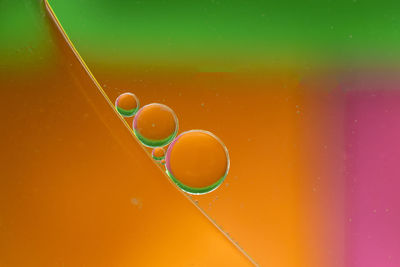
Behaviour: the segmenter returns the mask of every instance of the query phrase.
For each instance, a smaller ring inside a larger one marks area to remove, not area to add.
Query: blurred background
[[[110,241],[126,254],[112,253],[107,259],[97,258],[98,262],[124,266],[134,263],[144,266],[217,266],[234,256],[231,266],[240,266],[251,263],[263,266],[320,266],[383,267],[400,265],[400,201],[397,192],[400,188],[400,143],[397,137],[400,133],[400,80],[399,76],[400,42],[400,4],[394,1],[285,1],[281,2],[255,1],[103,1],[49,0],[50,5],[67,35],[105,93],[101,94],[60,36],[41,1],[3,1],[0,5],[1,62],[0,77],[6,129],[19,129],[18,134],[9,130],[2,133],[15,141],[24,136],[27,145],[32,143],[32,136],[25,136],[23,131],[31,121],[29,107],[36,104],[38,112],[52,115],[49,126],[75,110],[77,117],[84,107],[92,107],[93,117],[111,133],[98,139],[98,143],[82,148],[92,159],[97,179],[84,180],[94,174],[78,172],[69,185],[87,184],[79,202],[70,205],[70,213],[64,214],[55,207],[50,218],[77,216],[76,208],[83,203],[89,209],[99,206],[86,197],[92,195],[99,199],[107,190],[110,174],[98,166],[99,162],[113,170],[121,165],[116,181],[112,192],[130,195],[145,192],[141,199],[147,214],[128,215],[132,205],[125,207],[125,200],[107,198],[100,200],[110,211],[104,215],[100,210],[85,219],[109,218],[109,227],[95,227],[96,235],[120,227],[115,239],[101,238],[102,247],[92,247],[84,261],[87,266],[96,266],[93,253],[110,249]],[[222,139],[230,152],[231,168],[225,181],[215,192],[186,199],[167,179],[162,170],[148,158],[148,151],[128,135],[133,119],[121,122],[107,101],[113,102],[122,92],[134,92],[143,105],[155,102],[166,104],[177,113],[181,132],[193,129],[204,129],[212,132]],[[172,264],[153,262],[147,256],[135,262],[138,252],[128,252],[133,243],[148,240],[147,236],[135,237],[135,226],[152,225],[154,247],[143,246],[140,253],[156,256],[183,250],[186,257],[170,257]],[[187,232],[199,234],[196,238],[170,240],[170,249],[162,247],[166,229],[157,224],[160,201],[168,212],[171,222],[180,221]],[[22,177],[32,185],[33,174],[55,181],[60,178],[45,172],[35,173],[25,165],[16,165],[5,169],[1,179],[3,191],[9,191],[11,177]],[[14,241],[11,232],[27,227],[22,221],[18,228],[10,227],[17,217],[10,209],[25,211],[29,206],[24,202],[20,206],[2,207],[0,225],[3,235]],[[26,156],[30,146],[13,146],[4,137],[4,163],[15,155],[17,162],[24,155],[25,162],[34,165],[36,159]],[[101,126],[91,126],[68,134],[74,138],[92,140]],[[83,261],[72,247],[70,253],[52,253],[73,266]],[[68,158],[71,166],[77,166],[76,154],[64,153],[48,145],[61,164]],[[84,101],[78,105],[76,100],[66,101],[81,79],[88,81],[79,87]],[[89,153],[94,147],[110,147],[116,141],[114,158],[109,151]],[[58,189],[65,192],[56,198],[62,203],[68,194],[64,183],[58,182]],[[38,266],[54,266],[54,261],[33,258]],[[56,103],[52,94],[60,94],[60,85],[71,84]],[[96,241],[83,235],[84,244],[76,247],[91,247]],[[9,203],[21,195],[3,195],[3,203]],[[221,252],[215,257],[209,244],[216,243]],[[14,185],[16,189],[35,190],[24,183]],[[15,259],[9,258],[4,266],[20,266]],[[47,133],[36,140],[38,144],[49,142]],[[121,225],[127,217],[141,222]],[[210,229],[217,226],[228,238]],[[76,229],[90,229],[74,221]],[[77,128],[74,118],[70,117],[69,126]],[[42,240],[48,241],[55,237],[50,233]],[[39,154],[43,166],[50,164]],[[34,125],[43,124],[43,119],[37,118]],[[70,229],[59,221],[59,229]],[[24,256],[29,248],[19,248]],[[86,165],[78,170],[92,170]],[[72,71],[68,64],[77,65]],[[202,210],[215,224],[208,221]],[[61,244],[67,235],[59,238]],[[20,117],[18,126],[13,124]]]

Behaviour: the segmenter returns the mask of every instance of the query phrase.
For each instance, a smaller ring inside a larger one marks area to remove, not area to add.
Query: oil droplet
[[[164,148],[160,147],[158,147],[153,149],[152,154],[153,159],[160,161],[164,159],[165,157],[165,152]]]
[[[119,114],[120,114],[125,117],[131,117],[135,115],[139,108],[139,101],[137,97],[132,93],[123,93],[116,99],[115,106]]]
[[[178,120],[173,110],[167,106],[162,104],[157,103],[153,103],[145,106],[140,109],[137,113],[133,121],[133,129],[136,136],[140,141],[144,145],[150,147],[157,147],[164,146],[168,144],[174,139],[177,134],[178,130]]]
[[[229,156],[228,151],[220,139],[213,134],[209,132],[201,130],[192,130],[180,134],[172,143],[167,150],[166,159],[166,165],[167,173],[172,180],[185,192],[193,194],[201,194],[208,193],[216,189],[224,180],[229,170]]]

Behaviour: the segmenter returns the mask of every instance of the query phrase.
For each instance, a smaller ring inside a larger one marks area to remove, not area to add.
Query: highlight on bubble
[[[152,156],[154,160],[160,161],[164,159],[165,157],[165,153],[166,153],[164,148],[160,147],[157,147],[152,150]]]
[[[127,92],[122,94],[118,96],[115,102],[115,107],[119,114],[125,117],[131,117],[135,115],[138,110],[140,105],[139,102],[138,98],[132,93]]]
[[[167,151],[165,160],[166,171],[168,175],[175,184],[184,191],[191,194],[204,194],[212,191],[219,187],[224,180],[228,173],[230,164],[229,154],[227,149],[220,139],[210,132],[202,130],[192,130],[180,134],[170,145]]]
[[[143,145],[154,148],[155,147],[160,147],[168,145],[176,136],[178,131],[178,121],[177,117],[175,113],[172,109],[165,105],[157,103],[153,103],[144,106],[137,112],[135,117],[133,121],[133,130],[135,135]]]

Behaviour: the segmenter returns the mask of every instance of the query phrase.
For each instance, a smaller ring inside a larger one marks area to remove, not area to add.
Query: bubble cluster
[[[164,148],[160,147],[157,147],[153,149],[152,154],[153,159],[160,161],[164,159],[165,157],[165,152]]]
[[[230,164],[228,151],[225,146],[218,137],[211,133],[203,130],[192,130],[180,134],[170,145],[167,151],[166,158],[166,168],[168,176],[184,191],[193,194],[202,194],[210,192],[216,189],[223,181],[228,173]]]
[[[131,117],[135,115],[139,108],[139,101],[137,97],[132,93],[124,93],[117,97],[117,98],[115,102],[115,106],[118,113],[125,117]]]
[[[178,132],[178,120],[176,115],[173,110],[164,104],[154,103],[146,105],[139,109],[139,100],[133,93],[123,93],[116,99],[115,106],[118,112],[125,117],[131,117],[135,115],[133,122],[133,131],[135,135],[142,144],[148,147],[153,148],[152,153],[152,158],[163,165],[168,175],[175,184],[184,191],[191,194],[203,194],[208,193],[216,189],[224,180],[228,173],[230,164],[229,155],[227,149],[220,139],[210,132],[202,130],[193,130],[185,132],[176,137]],[[163,147],[168,145],[167,153]]]
[[[148,147],[159,147],[164,146],[168,144],[176,137],[178,130],[178,120],[173,110],[167,106],[162,104],[157,103],[153,103],[142,107],[137,113],[133,121],[133,129],[134,133],[139,140],[142,144]]]

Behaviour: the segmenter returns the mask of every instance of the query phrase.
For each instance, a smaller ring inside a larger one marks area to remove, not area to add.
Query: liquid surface
[[[319,1],[217,1],[195,2],[99,0],[96,4],[74,0],[51,0],[67,32],[111,100],[128,89],[136,93],[145,104],[156,102],[166,104],[178,114],[181,132],[196,129],[209,130],[221,138],[228,148],[232,165],[224,183],[216,190],[205,195],[193,196],[193,202],[210,216],[262,266],[297,267],[393,267],[400,266],[399,249],[400,231],[398,167],[399,135],[399,50],[400,44],[398,2],[356,1],[323,2]]]
[[[9,14],[8,18],[18,18],[6,22],[15,29],[9,33],[0,28],[2,54],[12,44],[15,48],[14,54],[16,62],[5,62],[7,68],[0,68],[1,100],[5,99],[0,111],[5,115],[2,124],[6,131],[1,132],[0,143],[2,147],[0,185],[0,266],[14,267],[25,266],[165,266],[173,262],[175,266],[216,266],[229,265],[252,266],[243,253],[179,191],[157,167],[116,111],[112,102],[107,100],[93,79],[88,74],[46,12],[42,1],[2,1],[0,12]],[[38,38],[33,43],[21,29],[21,25]],[[31,45],[33,49],[22,49]]]

